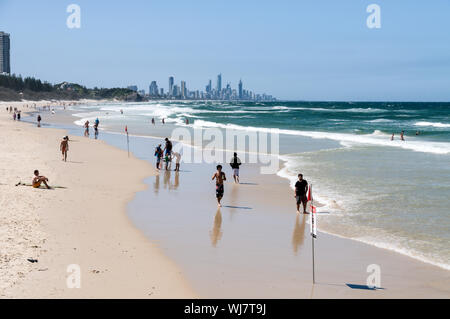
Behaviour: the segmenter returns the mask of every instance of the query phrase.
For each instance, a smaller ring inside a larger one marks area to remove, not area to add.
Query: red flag
[[[315,206],[312,206],[312,213],[315,214],[317,213],[316,208]]]
[[[125,132],[128,133],[128,129],[126,125],[125,130]]]
[[[312,201],[313,197],[312,196],[312,184],[309,188],[308,197],[308,201]]]

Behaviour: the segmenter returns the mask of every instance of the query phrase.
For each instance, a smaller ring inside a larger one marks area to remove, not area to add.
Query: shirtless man
[[[60,150],[62,153],[63,158],[61,159],[66,162],[67,162],[67,155],[69,148],[68,139],[67,135],[66,138],[65,136],[61,142],[60,146]]]
[[[222,199],[224,194],[224,181],[226,181],[226,176],[224,172],[222,172],[222,167],[223,166],[219,165],[217,167],[217,172],[213,175],[212,180],[216,180],[216,196],[218,203],[218,207],[222,207],[221,202]]]
[[[40,176],[38,170],[36,170],[35,169],[34,174],[35,175],[32,181],[32,187],[35,188],[39,188],[43,182],[47,189],[51,189],[51,187],[47,184],[48,180],[49,179],[44,176]]]

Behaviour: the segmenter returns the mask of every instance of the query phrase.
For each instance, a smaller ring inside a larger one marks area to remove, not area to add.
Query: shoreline
[[[410,249],[397,245],[389,245],[389,243],[384,241],[379,238],[373,238],[370,240],[359,235],[346,232],[335,231],[327,225],[324,232],[331,235],[355,241],[379,248],[394,252],[414,259],[421,262],[435,266],[448,271],[448,264],[446,264],[437,260],[427,257],[427,255],[420,251],[416,251],[412,248]],[[157,137],[157,134],[148,134],[146,135],[141,132],[134,134],[130,134],[130,137],[139,137],[151,139],[154,138],[156,139],[165,137],[162,135]],[[281,173],[288,167],[284,165],[277,175],[284,180],[290,182],[285,182],[288,184],[292,181],[292,177],[286,176],[281,176]],[[167,131],[172,128],[185,127],[183,126],[177,126],[172,123],[168,123],[164,129]],[[285,159],[286,155],[293,155],[291,154],[281,154],[279,157],[283,165],[289,162]],[[78,119],[79,116],[70,119],[70,125],[77,125],[73,123]],[[118,134],[123,135],[123,134],[114,129],[109,131],[112,134]],[[160,124],[155,133],[161,133],[161,126]],[[332,205],[338,204],[334,202]]]
[[[197,298],[177,266],[161,252],[157,244],[149,241],[133,226],[126,214],[126,206],[134,197],[136,193],[147,188],[143,180],[156,173],[150,165],[133,157],[128,159],[125,152],[100,141],[75,137],[70,145],[69,159],[67,163],[62,163],[59,148],[60,138],[65,134],[64,130],[43,127],[38,129],[27,123],[14,122],[5,110],[6,106],[21,107],[23,113],[31,110],[22,106],[33,102],[26,101],[21,103],[1,102],[0,125],[3,129],[2,142],[6,150],[1,156],[5,167],[0,187],[2,191],[1,201],[4,205],[3,246],[0,261],[1,279],[0,296],[4,298]],[[13,186],[19,181],[28,182],[36,168],[50,179],[50,185],[64,185],[67,189],[44,190]],[[78,264],[81,270],[81,289],[69,289],[65,283],[68,277],[67,266]],[[120,166],[131,162],[133,169],[122,172]],[[38,260],[32,264],[27,259]],[[44,106],[47,102],[38,102]]]

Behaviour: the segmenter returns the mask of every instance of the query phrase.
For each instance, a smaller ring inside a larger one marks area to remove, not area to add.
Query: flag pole
[[[128,158],[130,157],[129,144],[129,137],[127,125],[125,129],[127,136],[127,146],[128,154]]]
[[[311,225],[312,233],[311,231],[312,241],[312,268],[313,282],[313,286],[316,282],[315,281],[315,244],[314,246],[315,238],[315,224],[316,222],[314,212],[314,203],[312,193],[312,183],[310,187],[311,205]]]

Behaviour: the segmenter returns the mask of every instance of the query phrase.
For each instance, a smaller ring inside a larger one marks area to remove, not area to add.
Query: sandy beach
[[[24,112],[29,111],[25,103],[0,103],[1,152],[0,209],[0,280],[0,297],[5,298],[191,298],[196,296],[185,279],[181,269],[161,253],[157,243],[148,241],[131,223],[126,215],[126,204],[134,197],[136,192],[144,190],[147,186],[142,182],[144,178],[155,174],[155,170],[147,162],[133,158],[127,158],[127,153],[112,147],[101,141],[76,137],[71,140],[68,163],[61,162],[59,144],[66,131],[42,128],[12,120],[12,115],[6,112],[6,106],[18,107]],[[19,182],[30,183],[35,169],[39,169],[41,174],[47,176],[50,184],[66,187],[52,190],[36,189],[14,186]],[[66,282],[70,274],[66,271],[69,265],[79,265],[81,272],[81,289],[69,289]]]

